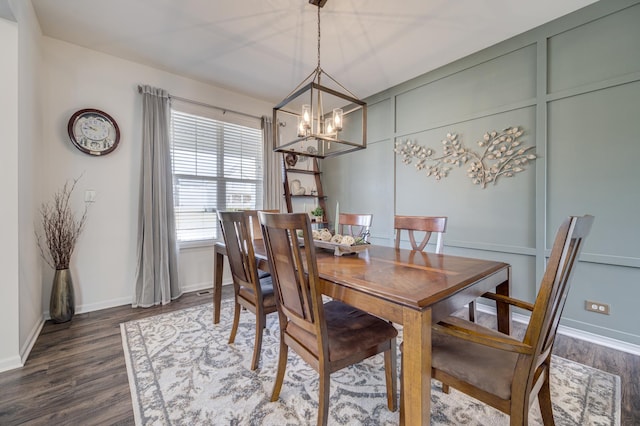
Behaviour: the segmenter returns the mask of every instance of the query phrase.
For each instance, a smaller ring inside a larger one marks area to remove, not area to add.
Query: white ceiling
[[[283,98],[314,69],[317,61],[317,8],[303,0],[32,0],[44,35],[168,71],[276,103]],[[521,33],[594,2],[594,0],[329,0],[321,10],[321,64],[323,69],[359,97],[363,98]]]

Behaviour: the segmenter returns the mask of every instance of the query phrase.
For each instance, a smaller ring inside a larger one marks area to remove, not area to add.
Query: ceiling
[[[315,68],[317,61],[317,8],[301,0],[31,0],[44,35],[246,94],[274,103],[282,99]],[[321,10],[321,64],[323,69],[359,97],[363,98],[521,33],[594,2],[590,0],[329,0]]]

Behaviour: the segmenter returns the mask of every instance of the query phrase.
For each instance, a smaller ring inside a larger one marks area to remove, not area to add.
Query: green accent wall
[[[514,267],[513,295],[533,302],[558,225],[569,215],[593,214],[596,219],[577,268],[562,322],[566,326],[640,346],[635,305],[640,296],[640,74],[640,1],[604,0],[368,98],[368,149],[322,161],[322,169],[330,216],[338,200],[341,212],[373,213],[372,240],[376,244],[393,245],[393,214],[449,216],[444,253],[506,261]],[[467,177],[467,165],[452,167],[447,177],[439,181],[404,163],[392,152],[396,141],[411,140],[442,154],[442,141],[449,132],[458,134],[463,146],[480,153],[477,143],[486,131],[499,130],[516,125],[524,128],[523,145],[534,146],[538,158],[513,178],[503,178],[483,189]],[[585,311],[585,299],[609,304],[612,312],[608,316]]]

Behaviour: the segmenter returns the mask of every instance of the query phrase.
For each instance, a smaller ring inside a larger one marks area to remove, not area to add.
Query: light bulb
[[[302,116],[303,124],[305,128],[306,129],[310,128],[311,124],[310,126],[311,110],[310,105],[306,104],[302,106]]]
[[[336,132],[342,130],[343,122],[343,110],[339,108],[335,108],[334,110],[333,108],[333,126]]]
[[[330,118],[326,120],[325,126],[326,134],[332,134],[334,131],[333,120]]]

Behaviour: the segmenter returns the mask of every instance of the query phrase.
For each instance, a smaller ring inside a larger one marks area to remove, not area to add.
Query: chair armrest
[[[528,302],[523,301],[507,296],[495,293],[487,292],[482,295],[481,297],[490,299],[494,300],[498,302],[503,302],[526,310],[533,311],[534,305]]]
[[[433,329],[444,334],[486,346],[501,350],[529,355],[533,354],[533,347],[508,337],[504,337],[482,333],[476,330],[472,330],[456,325],[442,321],[432,326]]]

